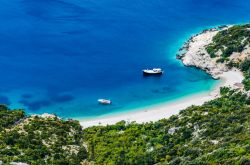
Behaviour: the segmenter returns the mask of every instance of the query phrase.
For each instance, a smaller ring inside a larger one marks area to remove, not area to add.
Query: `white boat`
[[[155,68],[151,69],[144,69],[143,71],[143,75],[162,75],[163,74],[163,70],[160,68]]]
[[[101,104],[103,104],[107,105],[112,103],[111,100],[103,99],[99,99],[97,101]]]

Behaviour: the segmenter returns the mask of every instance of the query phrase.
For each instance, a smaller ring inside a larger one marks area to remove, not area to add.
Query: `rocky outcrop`
[[[182,60],[183,64],[186,66],[191,66],[196,67],[205,71],[209,74],[215,79],[219,79],[221,74],[226,71],[228,71],[228,67],[223,63],[218,63],[216,62],[217,58],[211,58],[209,54],[208,54],[206,50],[206,46],[213,42],[212,41],[212,40],[215,35],[221,30],[223,30],[220,28],[215,28],[213,29],[205,30],[201,33],[191,37],[184,45],[180,50],[180,52],[178,56],[177,54],[177,58]]]

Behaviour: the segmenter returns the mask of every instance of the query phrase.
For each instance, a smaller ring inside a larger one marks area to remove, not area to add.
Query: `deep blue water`
[[[210,90],[217,82],[213,80],[205,73],[196,69],[183,67],[179,61],[175,60],[175,54],[184,41],[191,35],[200,31],[204,28],[212,27],[218,25],[250,22],[250,3],[245,0],[211,0],[207,1],[189,0],[177,0],[173,1],[163,0],[49,0],[0,0],[0,7],[0,95],[0,102],[8,104],[13,108],[24,108],[30,113],[55,113],[63,117],[91,117],[135,108],[175,99],[187,95]],[[167,72],[164,76],[143,78],[141,72],[142,68],[161,67]],[[103,97],[112,99],[114,104],[110,106],[102,106],[97,104],[96,100]]]

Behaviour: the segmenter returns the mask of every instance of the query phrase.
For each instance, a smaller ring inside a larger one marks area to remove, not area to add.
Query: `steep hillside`
[[[231,91],[227,88],[222,88],[223,97],[209,102],[201,106],[193,106],[183,110],[180,114],[167,119],[162,120],[155,123],[139,124],[134,123],[128,124],[121,122],[111,126],[103,127],[94,127],[84,130],[84,140],[87,141],[89,149],[89,159],[99,164],[176,164],[238,164],[245,165],[250,163],[250,109],[247,104],[250,99],[245,95],[237,92]]]

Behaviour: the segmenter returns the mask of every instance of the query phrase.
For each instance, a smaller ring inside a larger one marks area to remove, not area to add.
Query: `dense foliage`
[[[247,25],[241,25],[233,26],[227,29],[221,31],[217,33],[213,39],[213,43],[209,44],[206,48],[207,52],[209,53],[212,58],[216,57],[218,53],[217,52],[221,51],[220,59],[217,61],[222,62],[229,59],[227,58],[234,52],[241,52],[244,50],[245,46],[249,45],[250,41],[250,24],[245,24]]]
[[[2,131],[2,130],[7,128],[14,124],[23,118],[24,118],[24,111],[20,110],[13,111],[9,111],[7,107],[4,105],[0,105],[0,131]]]
[[[243,25],[237,25],[230,27],[229,28],[218,32],[213,38],[213,42],[205,47],[208,53],[213,58],[218,57],[217,62],[225,62],[226,60],[226,63],[229,68],[234,67],[236,67],[240,69],[244,74],[245,78],[243,82],[246,91],[250,90],[250,60],[248,59],[242,59],[237,61],[231,60],[229,58],[232,54],[234,52],[241,52],[246,48],[250,46],[250,24],[247,24]]]
[[[25,117],[23,111],[19,110],[13,111],[9,110],[4,106],[0,106],[0,119],[2,123],[0,134],[0,159],[6,163],[11,162],[25,162],[31,164],[54,164],[62,165],[95,164],[126,165],[156,164],[160,165],[167,164],[173,165],[182,164],[212,164],[230,164],[245,165],[250,164],[250,106],[249,108],[250,100],[248,96],[240,92],[224,87],[221,90],[221,97],[206,103],[201,106],[192,106],[180,112],[180,114],[173,116],[168,119],[164,119],[154,123],[153,122],[144,124],[128,123],[122,121],[114,125],[106,126],[98,126],[92,127],[82,130],[80,126],[79,122],[71,120],[65,121],[55,117]]]
[[[5,106],[1,106],[0,109],[1,132],[0,133],[0,159],[6,163],[11,162],[25,162],[31,164],[56,164],[60,165],[65,164],[78,164],[87,157],[87,152],[83,145],[82,136],[82,130],[79,122],[71,120],[67,121],[61,120],[56,117],[44,118],[36,116],[32,117],[24,118],[24,112],[19,110],[12,111],[7,109]]]
[[[88,144],[89,152],[89,159],[93,161],[97,164],[157,164],[235,164],[245,165],[250,163],[250,109],[247,104],[249,101],[248,97],[244,94],[229,90],[228,88],[222,88],[221,92],[223,96],[207,103],[202,106],[192,106],[183,111],[178,115],[153,123],[141,124],[120,122],[115,125],[104,127],[92,127],[85,130],[84,137]]]
[[[240,63],[239,67],[243,73],[245,78],[243,81],[244,86],[246,91],[250,90],[250,59],[246,59],[246,60]]]

